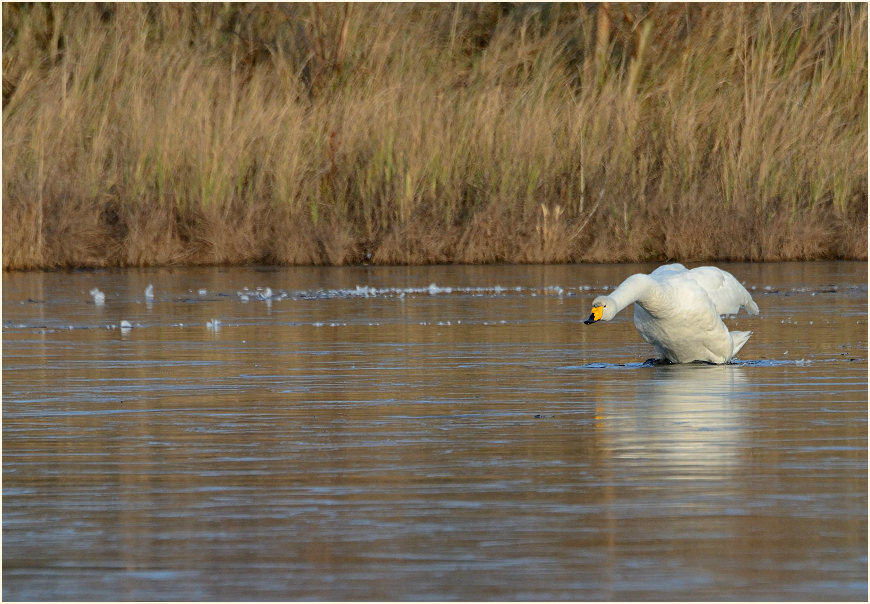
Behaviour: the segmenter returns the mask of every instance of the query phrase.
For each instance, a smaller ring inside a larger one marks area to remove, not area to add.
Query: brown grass
[[[3,6],[3,267],[13,269],[77,266],[254,263],[297,264],[682,260],[867,259],[867,7],[863,4],[476,5],[472,4],[213,4],[23,5],[6,2]]]

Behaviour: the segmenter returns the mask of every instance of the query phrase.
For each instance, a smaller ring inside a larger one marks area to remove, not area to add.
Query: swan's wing
[[[649,276],[659,281],[670,278],[680,274],[688,272],[688,271],[684,265],[677,263],[673,263],[671,264],[663,265],[654,270]]]
[[[721,315],[730,314],[736,314],[742,305],[750,314],[757,315],[759,311],[758,307],[747,290],[729,273],[715,267],[697,267],[685,273],[686,278],[690,278],[700,285],[708,294],[716,309],[717,313]]]

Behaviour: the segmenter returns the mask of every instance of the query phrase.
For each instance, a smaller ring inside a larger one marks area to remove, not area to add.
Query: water
[[[592,299],[646,266],[198,269],[3,274],[3,599],[223,599],[538,600],[561,599],[867,599],[867,263],[723,264],[751,289],[762,315],[727,320],[731,328],[755,332],[733,366],[644,366],[653,353],[634,331],[630,308],[610,324],[582,325]],[[105,295],[96,305],[93,287]]]

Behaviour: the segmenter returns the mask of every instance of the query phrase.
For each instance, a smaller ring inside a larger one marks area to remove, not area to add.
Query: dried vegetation
[[[265,262],[292,264],[682,260],[763,260],[867,257],[867,4],[230,4],[3,4],[3,268]]]

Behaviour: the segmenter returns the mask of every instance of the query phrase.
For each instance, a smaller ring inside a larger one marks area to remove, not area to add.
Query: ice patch
[[[105,299],[105,294],[95,287],[88,292],[92,295],[95,305],[100,306],[104,305]]]
[[[434,282],[425,287],[381,288],[365,285],[357,285],[353,288],[306,290],[300,290],[282,294],[281,298],[300,299],[365,298],[395,298],[402,299],[415,296],[444,296],[448,295],[485,296],[523,295],[534,296],[573,296],[582,291],[589,291],[595,289],[606,289],[590,286],[565,287],[558,285],[550,285],[539,287],[525,287],[521,286],[507,287],[501,285],[456,287],[439,285]]]
[[[428,288],[428,292],[430,295],[447,294],[452,293],[452,288],[446,287],[439,287],[436,283],[431,283]]]

